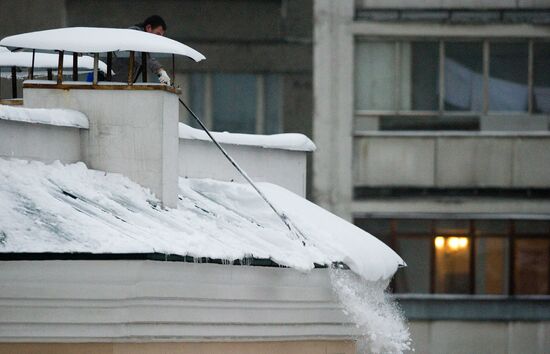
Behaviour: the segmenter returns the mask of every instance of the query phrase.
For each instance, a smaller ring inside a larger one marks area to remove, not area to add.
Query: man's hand
[[[160,69],[158,73],[158,76],[160,83],[170,86],[171,82],[171,80],[167,73],[164,69]]]

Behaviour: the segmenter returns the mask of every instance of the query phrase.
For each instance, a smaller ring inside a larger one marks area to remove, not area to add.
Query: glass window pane
[[[533,90],[534,96],[534,111],[538,113],[550,113],[550,42],[539,42],[534,44],[533,73],[533,80],[534,86]]]
[[[213,121],[213,129],[217,131],[225,131],[243,133],[255,133],[256,121],[256,104],[257,100],[256,83],[256,76],[252,74],[213,74],[212,79]]]
[[[282,121],[281,117],[282,111],[281,76],[274,74],[265,75],[265,118],[264,133],[269,134],[276,134],[282,132]]]
[[[395,221],[396,231],[399,234],[423,234],[430,238],[432,224],[431,220],[421,219],[403,219]]]
[[[398,270],[395,279],[395,291],[401,293],[430,293],[430,260],[431,238],[404,238],[398,238],[397,245],[397,251],[407,264],[407,267]]]
[[[204,108],[205,82],[205,74],[196,73],[192,73],[189,77],[189,97],[191,106],[190,108],[196,113],[199,118],[204,119],[205,107]],[[189,113],[188,118],[188,122],[190,122],[190,125],[198,129],[200,126],[193,117]]]
[[[395,110],[395,64],[396,46],[395,42],[362,41],[357,43],[355,53],[355,105],[357,110]]]
[[[385,243],[389,246],[391,246],[391,236],[390,219],[379,219],[361,218],[359,219],[355,219],[354,222],[355,225],[376,237]]]
[[[492,111],[507,111],[526,112],[528,99],[527,81],[528,77],[528,46],[526,42],[524,43],[490,43],[489,77],[489,109]]]
[[[438,236],[433,240],[435,248],[435,293],[470,293],[470,238],[463,236],[452,236],[448,237]]]
[[[438,110],[438,102],[439,62],[439,46],[438,42],[412,42],[410,46],[411,67],[409,69],[412,73],[409,74],[406,70],[407,68],[402,67],[401,79],[402,83],[406,85],[402,91],[402,109],[406,109],[432,111]],[[402,51],[403,58],[405,58],[407,53],[405,44]],[[406,97],[410,97],[409,99],[405,101]]]
[[[547,294],[549,290],[550,239],[519,239],[515,240],[514,255],[514,283],[515,285],[514,294]]]
[[[473,223],[475,223],[475,232],[477,236],[494,236],[498,235],[507,236],[510,230],[510,221],[506,220],[477,220]]]
[[[482,110],[483,106],[483,67],[482,42],[445,42],[445,49],[444,75],[445,96],[445,110],[454,111],[473,111],[478,112]]]
[[[531,234],[547,234],[550,238],[550,221],[528,220],[518,220],[514,222],[515,224],[515,230],[516,234],[520,234],[524,235]]]
[[[435,225],[437,230],[435,230],[437,235],[460,236],[467,234],[469,231],[469,220],[456,220],[450,219],[452,220],[437,220]]]
[[[508,267],[506,254],[507,254],[508,238],[483,237],[476,239],[476,293],[481,294],[505,294],[507,291],[507,271]]]

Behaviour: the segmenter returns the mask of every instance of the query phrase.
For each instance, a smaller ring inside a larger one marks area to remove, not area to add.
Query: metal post
[[[73,51],[73,55],[72,72],[72,80],[74,81],[78,81],[78,53],[74,52]]]
[[[148,81],[148,77],[147,58],[147,54],[146,52],[142,52],[141,55],[141,68],[142,78],[142,82],[146,83]]]
[[[16,66],[12,66],[11,69],[12,88],[12,98],[17,98],[17,79],[16,77],[17,73]]]
[[[47,79],[51,81],[52,79],[53,81],[53,75],[52,70],[53,69],[49,68],[47,70]]]
[[[489,78],[490,74],[489,72],[490,52],[490,48],[489,41],[485,40],[483,43],[483,114],[487,114],[489,107],[489,89],[490,91],[489,82]]]
[[[532,114],[534,110],[533,104],[534,106],[533,97],[533,79],[534,71],[533,67],[534,49],[534,42],[533,40],[529,40],[528,45],[528,114]]]
[[[30,76],[29,74],[31,80],[34,79],[34,73],[35,57],[35,51],[33,48],[32,55],[32,61],[30,71]]]
[[[111,75],[112,67],[112,52],[108,52],[107,55],[107,70],[106,79],[107,81],[111,81],[112,79],[112,73]]]
[[[127,81],[128,85],[132,85],[133,84],[133,80],[134,62],[134,51],[130,51],[129,54],[128,74]]]
[[[94,53],[93,72],[93,85],[97,85],[98,81],[98,67],[99,57],[99,53]]]
[[[172,86],[176,87],[175,86],[175,79],[176,75],[175,70],[175,56],[176,55],[172,54]]]
[[[62,84],[63,71],[63,67],[64,51],[59,51],[58,67],[57,80],[57,84]]]

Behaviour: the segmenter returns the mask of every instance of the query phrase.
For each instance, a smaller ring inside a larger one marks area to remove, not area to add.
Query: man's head
[[[144,31],[158,35],[164,36],[165,33],[167,28],[165,21],[159,16],[157,15],[153,15],[145,19],[145,20],[142,25],[144,29]]]

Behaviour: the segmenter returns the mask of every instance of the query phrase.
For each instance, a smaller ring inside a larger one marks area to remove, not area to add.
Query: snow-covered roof
[[[25,33],[6,37],[0,41],[0,46],[45,50],[59,50],[83,53],[93,53],[117,51],[130,51],[174,54],[187,56],[198,62],[205,59],[204,55],[193,49],[179,42],[168,38],[143,31],[128,29],[88,27],[70,27]]]
[[[314,143],[306,136],[302,134],[291,133],[268,135],[231,133],[227,132],[210,132],[218,142],[224,144],[255,146],[266,148],[291,150],[300,151],[315,151],[316,147]],[[181,123],[179,125],[179,138],[186,139],[211,141],[207,134],[202,130],[197,129]]]
[[[329,264],[342,261],[366,280],[388,279],[404,262],[396,253],[375,237],[312,203],[287,190],[272,184],[263,183],[258,185],[279,210],[283,211],[307,237],[306,246],[290,235],[288,229],[249,185],[203,179],[179,179],[179,208],[166,210],[157,205],[157,199],[149,191],[121,175],[90,170],[82,163],[63,165],[59,162],[48,165],[34,161],[0,159],[0,252],[86,252],[98,254],[107,253],[149,253],[154,252],[196,257],[207,257],[232,261],[250,257],[270,259],[279,264],[302,270],[312,269],[315,264]]]
[[[27,108],[12,106],[0,105],[0,119],[5,120],[33,123],[82,128],[89,129],[89,121],[85,114],[76,110],[64,109],[53,109],[31,108]]]
[[[0,51],[0,67],[10,67],[14,66],[21,67],[32,67],[32,52],[20,52]],[[58,60],[59,56],[57,54],[47,53],[35,53],[35,62],[34,64],[35,68],[51,68],[58,69]],[[89,56],[78,56],[78,65],[79,69],[88,69],[88,71],[93,69],[93,58]],[[70,69],[73,67],[73,57],[70,55],[64,55],[63,62],[63,68]],[[100,61],[98,63],[98,69],[106,73],[107,71],[107,66],[104,62]]]

